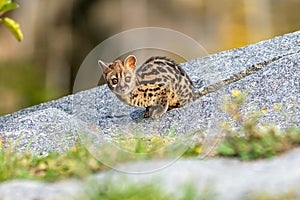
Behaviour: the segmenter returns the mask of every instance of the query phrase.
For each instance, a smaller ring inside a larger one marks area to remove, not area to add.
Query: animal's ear
[[[125,66],[131,69],[135,69],[136,59],[137,58],[133,55],[130,55],[125,59],[124,64]]]
[[[100,67],[103,73],[104,73],[104,72],[108,67],[108,65],[104,62],[100,60],[98,60],[98,64]]]

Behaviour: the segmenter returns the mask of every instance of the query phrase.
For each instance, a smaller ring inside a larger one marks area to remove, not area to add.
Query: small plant
[[[103,165],[100,161],[98,161],[83,147],[75,147],[71,149],[65,153],[61,154],[57,153],[50,153],[48,156],[44,157],[33,155],[27,152],[21,153],[10,147],[4,149],[0,149],[0,182],[12,179],[30,179],[46,181],[54,181],[66,178],[72,177],[79,178],[83,178],[90,174],[106,169],[107,167]]]
[[[2,22],[9,30],[15,37],[18,41],[22,41],[23,37],[23,36],[22,32],[18,23],[12,19],[8,17],[2,17],[4,14],[15,9],[19,7],[19,5],[15,3],[12,2],[12,0],[0,0],[0,22]]]
[[[222,126],[226,134],[224,141],[219,146],[217,149],[217,154],[223,156],[238,157],[243,160],[248,160],[262,158],[269,158],[289,150],[300,145],[300,128],[294,127],[285,130],[281,130],[275,126],[269,125],[259,125],[258,120],[260,116],[266,112],[265,108],[258,112],[251,113],[247,115],[241,113],[241,107],[244,103],[247,95],[242,93],[238,90],[233,90],[231,96],[226,97],[226,103],[223,108],[230,116],[233,120],[233,123],[238,124],[241,128],[235,128],[229,123],[223,123]],[[278,105],[274,106],[277,110]]]
[[[97,158],[101,160],[106,163],[110,163],[112,166],[120,163],[154,159],[172,159],[182,155],[187,156],[197,156],[194,152],[200,150],[199,146],[202,144],[197,144],[197,150],[194,149],[195,146],[190,146],[193,141],[193,135],[179,136],[166,135],[164,136],[150,134],[148,135],[132,134],[121,135],[113,138],[109,141],[103,142],[101,144],[101,151],[94,152]]]
[[[72,177],[79,178],[83,178],[91,174],[107,169],[108,167],[99,160],[95,159],[85,147],[81,146],[74,147],[66,152],[61,154],[56,152],[51,153],[44,157],[27,152],[19,152],[10,144],[2,145],[2,141],[0,138],[0,182],[13,179],[29,179],[47,181],[54,181]],[[187,150],[184,156],[196,156],[195,152],[201,151],[200,144],[196,144],[189,147],[183,143],[189,142],[190,137],[185,138],[185,139],[174,136],[155,136],[125,138],[120,136],[119,138],[115,138],[115,145],[119,145],[119,148],[113,148],[111,143],[103,144],[101,149],[99,152],[99,156],[105,160],[105,156],[109,159],[113,159],[113,163],[118,164],[132,160],[140,160],[171,157],[175,155],[183,154]]]
[[[149,153],[157,151],[166,146],[175,142],[177,138],[165,136],[157,136],[149,135],[151,136],[146,136],[140,137],[136,136],[126,137],[122,136],[115,138],[114,139],[114,143],[122,148],[127,151],[134,153]]]

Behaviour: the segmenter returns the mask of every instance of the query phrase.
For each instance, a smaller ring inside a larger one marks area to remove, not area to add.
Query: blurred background
[[[300,30],[300,16],[299,12],[300,0],[157,0],[44,0],[18,0],[19,8],[7,15],[20,23],[25,38],[20,44],[1,23],[0,26],[0,115],[4,115],[32,105],[58,98],[71,93],[73,84],[77,71],[87,54],[96,46],[104,40],[113,35],[129,29],[150,26],[174,29],[191,37],[201,44],[210,54],[225,50],[243,46],[280,35]]]

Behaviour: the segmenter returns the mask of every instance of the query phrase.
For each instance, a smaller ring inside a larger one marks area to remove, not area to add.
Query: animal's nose
[[[126,86],[122,87],[121,88],[122,91],[125,91],[129,88]]]
[[[126,86],[124,82],[123,84],[122,80],[119,84],[121,88],[124,88]]]

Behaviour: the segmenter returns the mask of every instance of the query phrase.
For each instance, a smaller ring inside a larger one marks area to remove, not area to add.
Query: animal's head
[[[119,95],[125,95],[131,92],[133,88],[135,85],[135,75],[136,61],[136,57],[132,55],[130,55],[122,62],[121,60],[117,60],[112,63],[106,63],[100,60],[99,59],[98,63],[102,70],[103,75],[111,91]]]

